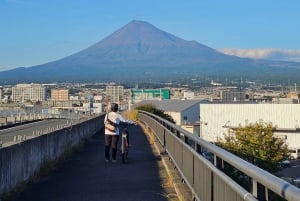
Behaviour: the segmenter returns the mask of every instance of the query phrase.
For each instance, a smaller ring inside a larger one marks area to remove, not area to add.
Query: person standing
[[[119,138],[120,130],[120,126],[122,125],[131,124],[135,124],[136,126],[136,122],[127,119],[120,114],[118,112],[118,104],[116,103],[112,103],[111,105],[110,112],[107,113],[104,119],[105,129],[105,158],[106,162],[109,162],[112,158],[112,162],[116,163],[117,147]],[[111,152],[111,157],[110,154],[110,150]]]

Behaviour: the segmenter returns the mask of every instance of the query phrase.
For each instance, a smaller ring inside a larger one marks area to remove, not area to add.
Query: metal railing
[[[153,132],[166,151],[184,180],[191,190],[196,201],[221,201],[225,200],[232,201],[240,201],[245,200],[249,201],[258,200],[277,200],[300,201],[300,189],[293,185],[265,171],[211,143],[204,140],[163,119],[155,115],[143,111],[139,111],[138,118],[147,128]],[[204,150],[212,155],[211,161],[206,159],[202,154]]]

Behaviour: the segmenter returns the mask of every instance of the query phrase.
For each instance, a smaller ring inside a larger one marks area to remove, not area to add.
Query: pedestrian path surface
[[[118,154],[117,163],[105,162],[104,155],[104,135],[103,131],[98,133],[86,142],[84,147],[74,153],[64,161],[58,164],[55,169],[48,174],[40,177],[38,181],[28,184],[23,191],[12,196],[4,201],[85,201],[168,201],[173,195],[173,201],[176,196],[174,188],[166,186],[167,175],[161,161],[159,154],[149,142],[148,138],[139,126],[133,126],[128,128],[130,135],[130,141],[133,146],[129,152],[129,159],[127,164],[122,164],[120,155]]]

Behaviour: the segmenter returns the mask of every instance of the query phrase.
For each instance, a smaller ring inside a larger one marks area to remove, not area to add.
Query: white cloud
[[[282,49],[277,49],[273,48],[267,49],[248,49],[228,48],[221,48],[223,49],[219,49],[219,51],[225,54],[232,55],[245,58],[265,59],[272,60],[292,61],[300,62],[300,50]]]
[[[6,67],[0,67],[0,72],[3,71],[10,70],[12,68]]]

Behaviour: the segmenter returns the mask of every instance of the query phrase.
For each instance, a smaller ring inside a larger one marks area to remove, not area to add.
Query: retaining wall
[[[103,128],[104,115],[100,115],[83,122],[43,135],[11,146],[0,149],[0,201],[2,194],[12,189],[22,182],[27,181],[31,177],[38,173],[43,164],[59,159],[66,151],[71,150],[72,147],[79,144],[84,139],[94,134]]]

